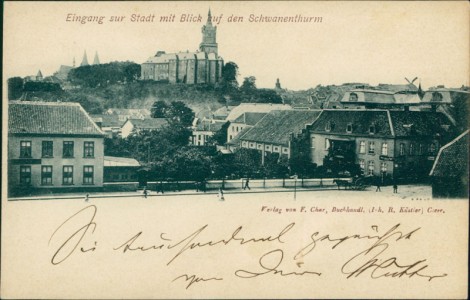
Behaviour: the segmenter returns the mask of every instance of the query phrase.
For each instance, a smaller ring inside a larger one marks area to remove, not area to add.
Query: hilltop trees
[[[135,80],[140,76],[141,66],[135,63],[127,61],[128,62],[115,62],[104,64],[84,66],[72,69],[68,75],[68,79],[72,84],[87,87],[93,87],[104,86],[110,84],[124,82],[131,82]]]

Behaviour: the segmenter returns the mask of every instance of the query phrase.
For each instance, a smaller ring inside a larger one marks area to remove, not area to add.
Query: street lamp
[[[293,175],[292,177],[294,180],[294,200],[296,200],[296,189],[297,183],[296,185],[298,177],[297,175]]]

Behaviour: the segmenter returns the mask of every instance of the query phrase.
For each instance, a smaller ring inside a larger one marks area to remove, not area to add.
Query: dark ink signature
[[[189,281],[188,285],[186,287],[187,290],[192,284],[200,282],[205,282],[213,280],[223,280],[223,278],[219,278],[215,277],[207,278],[197,277],[196,275],[192,275],[190,276],[186,274],[184,274],[182,275],[177,277],[171,282],[173,282],[181,278],[182,278],[187,282]]]
[[[328,234],[318,237],[320,232],[316,232],[311,235],[311,241],[308,245],[304,247],[294,256],[294,260],[300,259],[306,256],[314,250],[318,242],[328,242],[333,243],[332,249],[349,240],[357,239],[376,240],[370,247],[352,256],[341,268],[342,273],[348,275],[347,278],[357,277],[368,270],[371,271],[370,277],[374,279],[385,277],[401,277],[406,276],[410,278],[411,276],[425,277],[430,281],[435,278],[444,277],[448,274],[432,275],[421,273],[429,266],[425,264],[426,259],[421,259],[407,265],[398,264],[398,257],[391,257],[386,259],[382,259],[378,256],[382,254],[389,248],[391,242],[396,242],[411,239],[414,234],[422,228],[419,227],[406,233],[398,230],[401,224],[396,224],[382,235],[361,235],[357,234],[346,236],[339,238],[333,238]],[[376,231],[378,231],[378,226],[371,226]],[[369,259],[367,262],[361,261],[361,259]],[[377,250],[380,250],[377,254]]]
[[[301,276],[308,274],[308,275],[312,275],[321,276],[321,273],[308,271],[300,272],[286,272],[280,269],[279,268],[283,260],[284,256],[284,252],[280,249],[276,249],[266,253],[260,257],[259,261],[259,265],[263,270],[259,272],[248,271],[244,270],[237,270],[235,273],[236,276],[242,278],[252,278],[272,273],[273,274],[278,274],[281,276],[288,276],[292,275]],[[277,259],[273,264],[269,263],[268,259],[272,257]]]

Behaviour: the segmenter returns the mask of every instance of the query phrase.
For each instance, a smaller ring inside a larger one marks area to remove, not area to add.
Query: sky
[[[258,87],[273,88],[277,77],[284,88],[295,90],[312,88],[318,85],[339,84],[349,82],[406,84],[405,76],[410,79],[417,77],[424,88],[443,84],[447,87],[458,87],[469,84],[469,35],[469,6],[466,1],[454,2],[308,2],[178,2],[6,2],[4,3],[4,32],[3,67],[4,77],[35,75],[40,69],[44,76],[52,75],[61,65],[72,65],[73,57],[79,65],[86,50],[88,61],[92,62],[96,50],[102,63],[127,60],[142,63],[159,50],[170,52],[197,50],[202,38],[201,27],[205,24],[209,7],[214,18],[219,18],[221,22],[217,26],[217,39],[219,51],[225,62],[234,61],[239,67],[239,83],[247,76],[255,76]],[[321,17],[322,23],[272,23],[250,22],[249,16],[288,16]],[[93,22],[83,24],[69,20],[76,16],[104,16],[103,23]],[[202,22],[181,22],[181,16],[191,14],[196,18],[202,15]],[[131,22],[132,14],[147,17],[154,22]],[[160,22],[160,17],[175,14],[175,22]],[[243,16],[243,22],[229,22],[229,16]],[[125,16],[122,22],[110,22],[112,16]]]

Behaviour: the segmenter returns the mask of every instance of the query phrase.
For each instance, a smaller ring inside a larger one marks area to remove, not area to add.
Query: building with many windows
[[[453,133],[453,126],[451,122],[445,115],[435,112],[376,110],[343,110],[323,110],[321,114],[309,129],[310,133],[311,161],[318,165],[323,165],[325,157],[329,155],[339,158],[352,157],[355,163],[359,165],[364,175],[399,178],[404,177],[419,178],[428,174],[434,161],[440,146],[449,140]]]
[[[8,178],[10,195],[20,192],[33,189],[53,190],[81,190],[101,188],[103,183],[104,134],[78,103],[32,102],[10,101],[9,106],[8,135]]]
[[[254,149],[261,152],[262,160],[263,165],[266,153],[275,153],[286,158],[290,158],[294,150],[292,147],[292,141],[293,137],[302,134],[306,129],[307,125],[312,124],[320,114],[320,110],[273,110],[267,114],[258,122],[253,127],[242,130],[237,137],[231,140],[237,142],[237,148]]]
[[[222,78],[222,70],[224,63],[223,59],[218,54],[218,46],[216,39],[217,27],[212,24],[212,19],[210,9],[208,15],[206,24],[202,28],[202,42],[200,43],[199,50],[195,52],[189,52],[167,53],[164,51],[157,51],[156,55],[151,57],[141,65],[141,79],[173,83],[196,84],[214,84],[220,82]]]

